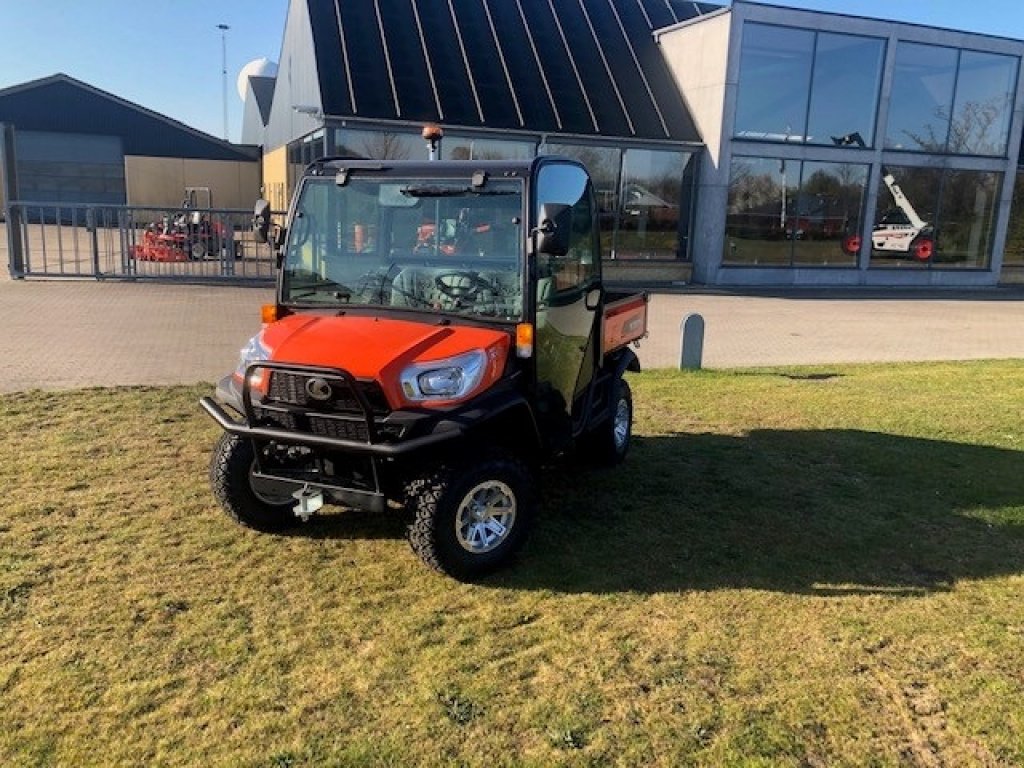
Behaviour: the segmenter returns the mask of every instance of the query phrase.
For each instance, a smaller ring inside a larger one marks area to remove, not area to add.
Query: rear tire
[[[583,438],[583,452],[590,463],[599,466],[613,466],[622,462],[627,455],[631,442],[633,415],[632,399],[630,385],[620,377],[611,386],[611,414],[607,419]]]
[[[935,246],[933,238],[925,236],[920,236],[911,243],[910,252],[914,259],[921,262],[925,262],[930,260],[934,254]]]
[[[429,567],[461,581],[474,581],[506,565],[526,540],[536,512],[534,480],[528,467],[520,460],[505,456],[494,456],[479,463],[440,467],[415,479],[406,486],[406,506],[414,515],[407,532],[410,547]]]
[[[274,495],[271,489],[262,487],[252,476],[255,456],[251,440],[228,433],[223,433],[214,448],[210,466],[210,483],[215,497],[229,517],[246,527],[265,532],[280,531],[297,525],[298,520],[292,512],[295,500],[279,495]]]

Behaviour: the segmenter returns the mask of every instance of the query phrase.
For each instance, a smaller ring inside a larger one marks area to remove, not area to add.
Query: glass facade
[[[885,148],[935,153],[992,156],[1001,156],[1006,153],[1019,61],[1011,56],[901,42],[897,47],[889,117],[885,137]]]
[[[487,160],[513,160],[530,159],[536,155],[537,143],[533,141],[519,141],[472,137],[464,137],[448,134],[443,138],[441,151],[443,160],[468,160],[472,159]]]
[[[549,143],[541,147],[541,152],[569,157],[583,163],[592,177],[598,206],[603,258],[659,260],[688,259],[690,214],[698,160],[698,153],[690,152]]]
[[[1004,265],[1024,267],[1024,171],[1018,170],[1016,174],[1014,187],[1013,200],[1003,256]]]
[[[743,32],[735,136],[744,139],[830,145],[833,138],[858,132],[867,144],[872,144],[886,42],[876,38],[820,32],[761,24],[746,23]]]
[[[803,266],[856,267],[860,245],[860,232],[869,166],[858,164],[800,161],[760,157],[734,157],[730,181],[723,265],[784,267]]]
[[[1003,177],[1001,173],[921,167],[889,167],[884,171],[880,186],[872,236],[871,267],[910,268],[911,269],[942,268],[986,269],[990,264],[998,193]]]

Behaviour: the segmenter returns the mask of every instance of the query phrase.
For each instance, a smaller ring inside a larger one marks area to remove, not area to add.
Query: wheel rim
[[[473,554],[480,554],[494,550],[507,540],[513,528],[516,516],[516,501],[515,494],[509,486],[501,481],[492,480],[476,484],[463,498],[458,508],[455,523],[456,533],[459,544],[467,551]]]
[[[249,472],[249,482],[250,488],[257,499],[265,504],[272,506],[284,506],[292,504],[294,501],[290,494],[286,495],[280,491],[279,486],[272,481],[264,480],[258,478],[254,476],[256,469],[256,465],[254,461]]]
[[[613,437],[616,451],[621,452],[625,449],[630,433],[631,422],[630,407],[627,399],[623,397],[618,400],[613,423]]]

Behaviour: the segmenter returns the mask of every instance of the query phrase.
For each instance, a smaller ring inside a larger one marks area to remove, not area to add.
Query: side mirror
[[[264,199],[259,199],[254,207],[254,216],[252,224],[253,233],[257,242],[262,243],[267,243],[270,226],[270,202]]]
[[[538,226],[536,230],[539,236],[537,248],[539,253],[557,257],[565,256],[569,250],[569,236],[571,227],[572,207],[564,204],[546,203],[541,206]]]

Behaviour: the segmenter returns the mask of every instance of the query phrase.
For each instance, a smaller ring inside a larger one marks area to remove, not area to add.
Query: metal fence
[[[12,278],[53,277],[82,277],[98,279],[167,279],[197,282],[272,282],[275,276],[275,257],[271,245],[256,242],[251,230],[252,214],[251,210],[192,208],[167,209],[137,206],[69,204],[11,201],[5,207],[8,266]],[[275,223],[283,221],[283,214],[274,214]]]

